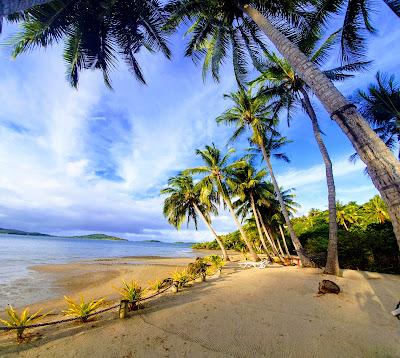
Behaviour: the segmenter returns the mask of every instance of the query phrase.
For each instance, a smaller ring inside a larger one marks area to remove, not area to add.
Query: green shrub
[[[106,298],[102,298],[98,300],[93,299],[89,302],[85,302],[83,296],[80,297],[80,302],[78,303],[74,301],[70,298],[66,296],[64,296],[68,306],[67,310],[63,311],[64,315],[69,316],[76,317],[80,318],[82,322],[86,322],[89,315],[93,314],[96,310],[104,304]]]
[[[189,273],[187,269],[185,269],[180,271],[176,270],[172,275],[173,281],[178,283],[178,287],[183,287],[193,279],[192,275]]]
[[[29,313],[29,307],[25,308],[19,316],[18,314],[12,306],[8,306],[5,310],[8,316],[8,320],[0,319],[1,323],[10,328],[17,328],[15,329],[17,336],[17,340],[22,342],[23,338],[23,334],[26,329],[22,327],[29,325],[46,317],[49,313],[41,315],[42,308],[35,313],[31,315]]]

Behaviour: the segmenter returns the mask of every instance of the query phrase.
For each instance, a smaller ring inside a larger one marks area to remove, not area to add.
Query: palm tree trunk
[[[250,192],[250,197],[251,205],[253,213],[255,219],[258,232],[262,245],[264,249],[267,253],[268,255],[268,249],[265,242],[263,234],[261,228],[254,200],[253,194],[251,193]]]
[[[0,1],[0,16],[6,16],[18,12],[27,10],[35,6],[43,4],[52,1],[50,0],[4,0]]]
[[[320,130],[317,117],[307,92],[304,88],[299,89],[303,95],[303,103],[308,115],[311,120],[314,134],[316,140],[325,165],[326,178],[328,191],[329,230],[329,236],[326,265],[324,271],[325,274],[338,275],[340,271],[338,259],[338,251],[337,247],[338,243],[338,228],[336,218],[336,198],[335,185],[332,164],[329,154],[321,136]]]
[[[202,212],[195,203],[194,206],[194,207],[206,225],[213,235],[218,244],[219,245],[223,255],[225,261],[230,261],[226,250],[222,242],[219,238],[215,231]]]
[[[228,197],[223,188],[221,181],[218,178],[218,184],[222,197],[230,212],[241,235],[241,236],[249,250],[250,255],[254,261],[260,261],[260,259],[254,250],[254,249],[242,227],[233,208],[230,198]]]
[[[265,17],[257,10],[249,5],[245,5],[243,10],[259,27],[293,68],[298,75],[303,79],[316,95],[329,113],[349,139],[362,160],[366,164],[368,172],[375,186],[387,205],[399,247],[400,249],[400,163],[382,141],[370,127],[366,121],[358,112],[355,106],[346,99],[316,65],[309,61],[307,57],[289,40]]]
[[[285,248],[286,253],[289,259],[291,258],[291,256],[287,246],[286,239],[281,225],[279,223],[279,228],[281,235]]]
[[[276,180],[273,170],[269,157],[266,152],[265,148],[264,143],[261,143],[260,147],[262,151],[263,156],[268,168],[272,181],[274,187],[275,193],[278,199],[281,209],[283,215],[291,237],[291,239],[298,255],[302,262],[303,267],[313,267],[314,265],[306,254],[300,242],[295,233],[289,217],[289,215],[284,203],[281,192],[280,191],[279,186]]]
[[[277,255],[282,262],[284,262],[283,257],[283,251],[281,256],[278,249],[273,239],[269,233],[265,225],[261,215],[257,209],[258,216],[259,214],[259,219],[261,223],[263,230],[269,242],[274,253],[275,254]]]

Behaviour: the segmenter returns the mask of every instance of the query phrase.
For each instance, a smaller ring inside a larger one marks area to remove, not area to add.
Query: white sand
[[[115,312],[103,316],[101,320],[81,325],[74,324],[54,330],[41,329],[39,339],[34,335],[32,341],[16,346],[10,334],[2,335],[0,342],[0,356],[9,357],[207,357],[400,357],[400,321],[389,314],[400,299],[400,276],[345,270],[343,278],[332,278],[342,287],[342,294],[316,297],[319,280],[326,278],[316,269],[301,269],[275,266],[262,270],[252,269],[235,272],[228,270],[220,278],[197,284],[177,294],[169,293],[153,301],[143,310],[133,313],[129,319],[119,321]]]

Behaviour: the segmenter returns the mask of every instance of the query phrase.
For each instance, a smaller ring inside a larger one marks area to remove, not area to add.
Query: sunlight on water
[[[195,252],[191,249],[190,244],[176,244],[152,242],[112,241],[106,241],[33,236],[0,235],[0,310],[10,303],[16,306],[39,300],[53,297],[50,276],[43,273],[39,273],[30,269],[33,265],[54,264],[102,258],[134,256],[190,257],[195,257]]]

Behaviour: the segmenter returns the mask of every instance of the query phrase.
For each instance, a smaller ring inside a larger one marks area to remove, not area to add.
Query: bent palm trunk
[[[221,195],[231,214],[240,233],[243,240],[248,248],[249,252],[251,256],[254,261],[260,261],[260,259],[254,250],[254,249],[242,227],[233,208],[231,201],[228,195],[225,191],[223,187],[222,183],[220,179],[217,179],[217,185],[221,194]]]
[[[382,141],[370,127],[366,121],[358,112],[354,105],[350,103],[336,88],[330,80],[289,40],[265,17],[257,10],[249,5],[245,5],[243,10],[259,27],[293,68],[298,75],[305,81],[319,99],[325,108],[349,139],[363,162],[366,164],[368,172],[375,186],[387,205],[399,247],[400,249],[400,163]]]
[[[262,218],[261,214],[257,211],[259,216],[259,219],[261,223],[263,230],[268,240],[275,255],[277,255],[279,259],[283,262],[284,262],[283,255],[284,257],[283,252],[280,253],[273,239],[269,233],[266,227]]]
[[[283,215],[290,234],[290,236],[296,251],[301,260],[304,267],[311,267],[314,265],[306,254],[300,242],[295,233],[289,217],[289,215],[284,203],[278,184],[276,180],[270,160],[269,156],[267,154],[263,143],[260,145],[264,159],[267,165],[271,177],[275,192],[279,202],[281,210]]]
[[[338,248],[337,250],[338,240],[338,228],[336,218],[336,198],[335,185],[331,160],[326,147],[322,139],[316,114],[309,98],[307,91],[303,88],[299,89],[303,95],[303,103],[307,113],[312,123],[313,132],[325,165],[326,178],[328,191],[329,230],[329,236],[326,265],[324,270],[324,274],[339,275]]]
[[[260,261],[260,259],[256,253],[241,225],[236,215],[230,202],[230,200],[225,198],[225,202],[228,207],[229,211],[230,211],[232,216],[241,235],[241,236],[245,242],[245,243],[249,250],[250,255],[254,261]]]
[[[287,246],[286,239],[281,225],[279,223],[279,228],[281,235],[284,245],[286,253],[289,259],[291,258],[291,256]]]
[[[262,245],[264,249],[267,253],[268,255],[268,249],[266,244],[264,238],[261,228],[255,204],[253,195],[250,192],[250,197],[251,205],[253,213],[255,219],[258,232]]]
[[[223,255],[225,261],[230,261],[226,250],[218,236],[215,231],[206,218],[202,212],[195,203],[194,206],[196,210],[205,223],[206,225],[213,235],[218,244],[219,245]]]

